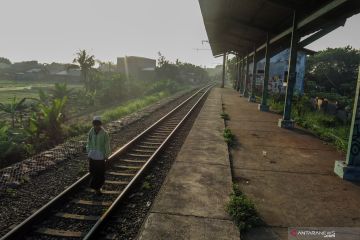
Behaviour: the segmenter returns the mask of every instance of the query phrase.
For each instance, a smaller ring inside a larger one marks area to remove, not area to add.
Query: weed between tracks
[[[220,115],[222,116],[220,117],[226,121],[230,120],[230,118],[228,114],[224,112],[223,111]]]
[[[225,128],[223,134],[223,136],[225,141],[228,145],[228,146],[232,147],[230,146],[234,146],[235,142],[236,138],[235,140],[235,135],[233,134],[232,133],[230,129],[229,128]]]
[[[262,224],[262,222],[255,208],[254,203],[243,194],[240,190],[238,184],[233,184],[233,189],[230,195],[230,200],[226,207],[226,210],[242,233]]]

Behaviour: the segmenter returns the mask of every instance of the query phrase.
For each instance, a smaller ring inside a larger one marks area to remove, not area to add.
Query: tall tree
[[[87,50],[79,50],[76,54],[76,58],[74,58],[73,63],[75,63],[79,65],[82,76],[82,78],[84,82],[84,86],[86,91],[90,91],[91,89],[91,82],[89,76],[90,72],[92,68],[95,64],[95,57],[94,55],[90,55],[85,51]]]
[[[0,57],[0,63],[9,64],[10,66],[11,62],[9,59],[2,57]]]
[[[342,48],[329,48],[314,55],[309,57],[308,60],[306,75],[306,79],[316,83],[316,86],[324,89],[329,92],[333,89],[339,94],[346,96],[354,96],[355,86],[357,78],[358,73],[358,69],[360,61],[360,50],[356,50],[349,46]]]

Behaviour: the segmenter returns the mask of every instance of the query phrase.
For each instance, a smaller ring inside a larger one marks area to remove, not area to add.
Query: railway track
[[[89,174],[86,174],[56,197],[49,202],[32,215],[1,238],[0,240],[19,239],[93,239],[99,235],[99,230],[111,217],[111,213],[116,209],[121,208],[121,202],[133,186],[141,180],[141,177],[151,163],[158,155],[182,124],[206,95],[212,86],[202,88],[125,145],[110,155],[106,172],[106,180],[103,189],[103,194],[99,196],[94,194],[88,186]]]

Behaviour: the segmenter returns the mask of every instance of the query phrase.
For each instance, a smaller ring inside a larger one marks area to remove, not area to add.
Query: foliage
[[[235,57],[232,58],[227,60],[226,67],[227,65],[227,74],[229,77],[229,78],[232,82],[233,86],[235,86],[235,84],[237,76],[237,68],[236,64],[237,58]]]
[[[221,118],[225,120],[225,121],[230,119],[230,118],[228,114],[224,112],[221,113]]]
[[[72,93],[73,90],[68,88],[67,84],[65,83],[55,83],[54,88],[55,89],[50,89],[50,93],[52,94],[53,99],[63,99],[65,97],[69,97]]]
[[[255,208],[254,203],[243,194],[239,189],[238,185],[234,184],[232,193],[230,195],[230,200],[226,207],[227,212],[231,217],[241,232],[247,231],[254,227],[259,226],[262,222]]]
[[[131,101],[126,104],[122,106],[120,106],[112,110],[107,111],[102,115],[104,120],[102,121],[107,122],[121,118],[121,117],[136,111],[140,109],[165,97],[169,95],[169,94],[165,92],[161,92],[152,95],[143,97],[143,98]]]
[[[174,63],[172,63],[168,60],[159,52],[159,57],[157,63],[159,64],[156,68],[156,74],[159,79],[170,79],[182,84],[187,83],[197,83],[195,84],[203,83],[209,81],[209,76],[206,70],[198,66],[188,63],[184,63],[178,60]]]
[[[230,146],[233,146],[235,143],[235,135],[233,134],[232,133],[230,129],[229,128],[225,128],[223,134],[224,139],[226,143]]]
[[[39,113],[33,113],[30,119],[29,126],[27,129],[28,133],[34,137],[34,143],[39,143],[39,139],[43,138],[41,142],[46,143],[52,146],[62,141],[63,139],[62,123],[64,122],[64,118],[63,111],[68,97],[65,97],[61,99],[54,99],[49,105],[41,104],[39,106]]]
[[[329,48],[314,55],[309,57],[307,62],[306,77],[305,82],[312,82],[316,83],[306,87],[308,92],[312,90],[317,92],[321,89],[323,91],[330,92],[334,90],[339,94],[345,96],[354,96],[355,92],[355,86],[357,78],[358,68],[360,61],[360,50],[356,50],[349,46],[342,48]]]
[[[75,59],[74,57],[73,63],[74,63],[79,65],[82,76],[83,82],[84,82],[84,86],[86,91],[95,91],[94,85],[92,83],[91,78],[89,78],[90,70],[91,72],[92,68],[95,64],[95,57],[94,55],[90,55],[85,51],[87,50],[80,50],[75,54],[77,55]]]
[[[0,167],[4,166],[9,162],[15,159],[15,160],[21,158],[27,154],[32,152],[32,146],[26,143],[25,140],[27,136],[23,130],[19,129],[15,130],[16,129],[10,129],[5,123],[0,123]]]
[[[313,112],[309,111],[311,112],[306,112],[300,116],[293,114],[294,119],[298,125],[303,127],[309,130],[313,133],[318,136],[322,139],[334,143],[339,150],[346,151],[348,142],[348,137],[350,130],[350,126],[344,125],[334,116],[318,112]]]
[[[0,110],[10,115],[11,119],[11,125],[13,129],[15,126],[15,121],[19,120],[18,119],[17,117],[20,117],[20,120],[23,112],[26,108],[25,102],[27,98],[24,98],[20,99],[19,101],[15,95],[11,100],[11,102],[9,103],[0,103]]]
[[[167,91],[171,94],[176,92],[183,88],[180,84],[172,80],[168,79],[166,80],[162,80],[158,81],[151,85],[149,87],[146,92],[146,94],[152,94],[163,91]]]
[[[11,64],[11,61],[9,59],[2,57],[0,57],[0,63],[9,64]]]

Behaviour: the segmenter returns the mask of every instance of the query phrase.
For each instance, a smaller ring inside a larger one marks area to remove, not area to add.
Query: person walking
[[[102,127],[101,116],[94,116],[92,123],[93,127],[89,130],[86,148],[87,150],[89,161],[89,170],[91,179],[90,182],[90,187],[95,190],[97,195],[101,195],[101,189],[104,183],[105,179],[105,165],[106,161],[110,154],[110,143],[109,136],[105,129]]]

